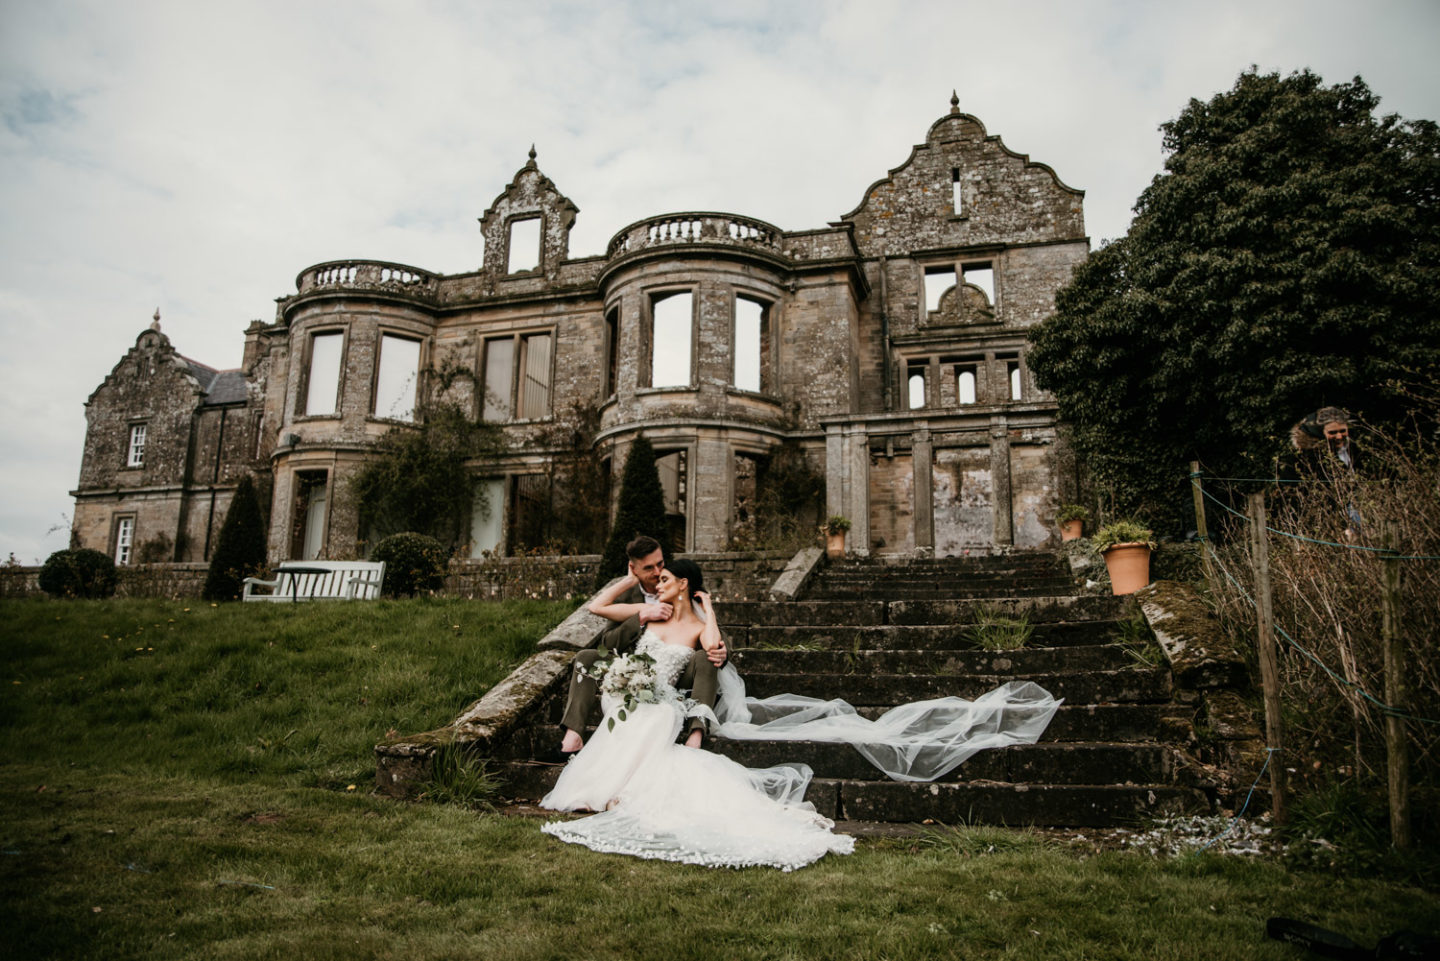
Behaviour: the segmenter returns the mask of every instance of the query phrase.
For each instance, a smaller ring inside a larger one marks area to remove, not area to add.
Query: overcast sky
[[[1052,167],[1066,184],[1084,190],[1087,227],[1094,243],[1125,233],[1135,199],[1163,163],[1158,127],[1188,102],[1231,88],[1240,71],[1313,69],[1331,84],[1362,75],[1390,113],[1440,119],[1440,2],[1267,2],[795,0],[508,2],[44,0],[0,0],[0,414],[4,488],[0,503],[0,553],[32,564],[65,545],[85,433],[84,402],[161,309],[163,329],[182,354],[220,369],[239,366],[244,328],[252,319],[274,320],[274,298],[293,292],[296,273],[317,262],[354,257],[400,262],[447,274],[477,269],[483,257],[477,219],[512,178],[534,143],[540,167],[579,208],[570,255],[597,255],[620,227],[650,215],[692,209],[743,213],[791,230],[821,227],[857,206],[866,187],[902,163],[958,91],[960,105],[1012,148]]]

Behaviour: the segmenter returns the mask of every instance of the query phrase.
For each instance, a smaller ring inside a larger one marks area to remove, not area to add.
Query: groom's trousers
[[[600,655],[600,650],[592,648],[579,652],[574,659],[562,726],[583,734],[598,697],[598,681],[581,672],[581,667],[588,671]],[[697,649],[676,684],[679,689],[690,689],[692,699],[714,710],[718,689],[718,670],[702,649]],[[702,717],[689,718],[688,731],[700,730],[708,732],[708,724]]]

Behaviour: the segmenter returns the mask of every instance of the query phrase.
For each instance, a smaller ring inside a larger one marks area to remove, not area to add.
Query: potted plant
[[[1084,506],[1073,504],[1067,504],[1060,507],[1054,520],[1061,530],[1062,541],[1071,541],[1080,538],[1083,532],[1083,524],[1090,520],[1090,513]]]
[[[1150,553],[1156,547],[1151,530],[1137,521],[1122,519],[1100,527],[1093,536],[1092,544],[1104,557],[1112,585],[1112,593],[1116,595],[1130,594],[1149,584],[1149,567]]]
[[[821,533],[825,535],[827,555],[831,557],[842,557],[845,551],[845,536],[852,526],[849,519],[840,515],[831,515],[820,528]]]

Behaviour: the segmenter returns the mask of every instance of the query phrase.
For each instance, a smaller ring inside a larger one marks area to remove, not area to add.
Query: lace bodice
[[[655,658],[657,675],[673,687],[695,653],[694,649],[666,643],[661,640],[647,629],[638,640],[635,651]]]

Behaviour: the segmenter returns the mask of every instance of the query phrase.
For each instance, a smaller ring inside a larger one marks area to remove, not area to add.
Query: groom
[[[573,661],[571,679],[562,724],[564,732],[560,750],[563,755],[572,755],[583,747],[583,732],[598,695],[598,682],[580,670],[589,670],[600,655],[599,647],[618,652],[627,650],[635,645],[646,623],[668,620],[672,612],[671,604],[657,602],[655,594],[659,578],[664,568],[664,555],[660,544],[652,537],[641,535],[630,542],[626,548],[629,571],[640,583],[617,598],[617,602],[646,605],[638,614],[605,630],[601,635],[598,647],[580,651]],[[690,688],[693,700],[714,710],[717,691],[717,672],[729,654],[722,638],[721,644],[712,651],[697,649],[686,670],[677,681],[678,689]],[[702,718],[690,718],[690,732],[685,743],[690,747],[700,747],[708,723]]]

